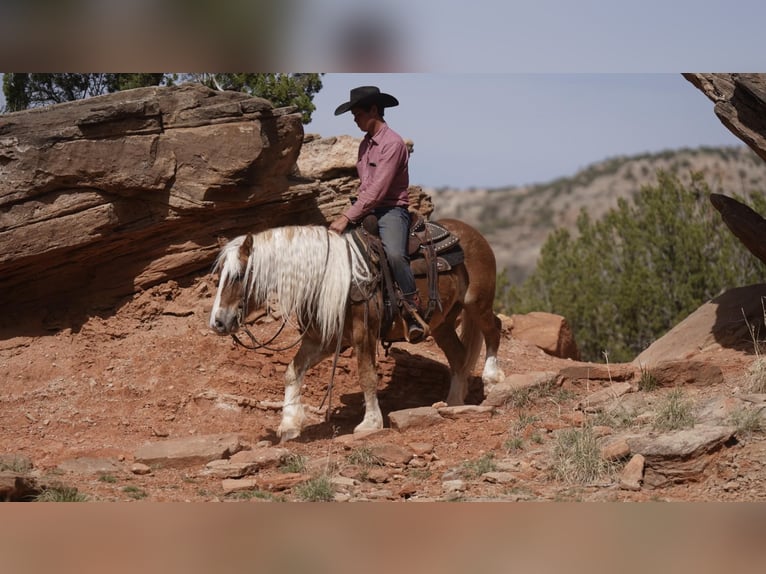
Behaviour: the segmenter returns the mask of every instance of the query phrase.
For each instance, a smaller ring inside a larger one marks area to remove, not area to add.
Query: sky
[[[67,50],[61,50],[54,36],[39,33],[41,21],[49,21],[54,30],[62,29],[60,10],[0,12],[0,49],[0,70],[63,71],[96,69],[101,71],[224,70],[326,72],[311,123],[304,129],[325,136],[348,134],[361,137],[349,113],[335,118],[333,111],[358,85],[375,85],[398,98],[401,106],[387,110],[386,118],[392,128],[415,143],[410,172],[412,184],[428,187],[501,187],[545,183],[611,157],[657,152],[686,147],[742,145],[715,117],[712,102],[680,75],[685,71],[757,72],[766,70],[766,52],[763,48],[763,24],[766,20],[766,1],[752,0],[472,0],[469,4],[436,0],[378,0],[372,4],[353,0],[282,0],[276,13],[264,10],[265,2],[236,3],[202,2],[210,12],[188,12],[199,19],[180,26],[191,38],[152,33],[147,27],[152,4],[144,0],[129,8],[124,2],[66,1],[65,6],[89,6],[92,12],[71,9],[70,21],[88,26],[88,34],[65,33]],[[164,1],[175,23],[181,16],[172,2]],[[378,70],[377,74],[348,74],[346,70]],[[121,24],[127,17],[128,10],[137,28]],[[255,23],[271,33],[253,33]],[[24,34],[25,23],[38,34]],[[276,59],[257,59],[265,52]],[[36,50],[24,48],[28,40]]]
[[[711,100],[678,73],[658,73],[474,74],[415,73],[411,74],[324,74],[322,90],[314,97],[315,110],[305,133],[317,133],[325,137],[343,135],[362,136],[349,113],[334,117],[335,107],[349,100],[349,91],[356,86],[374,85],[397,98],[401,105],[385,110],[388,126],[415,143],[410,165],[410,183],[427,187],[499,187],[543,183],[565,176],[570,176],[588,165],[614,156],[642,154],[686,147],[743,145],[715,116]]]
[[[591,164],[614,156],[643,154],[687,147],[745,145],[720,122],[713,110],[713,103],[679,73],[490,73],[402,73],[356,74],[330,73],[322,76],[323,87],[313,100],[316,108],[305,131],[327,137],[341,135],[362,136],[349,113],[334,117],[335,107],[348,100],[352,87],[375,84],[398,99],[401,105],[386,110],[386,118],[391,128],[415,143],[410,165],[410,183],[424,187],[491,188],[546,183],[560,177],[570,176]],[[4,105],[0,90],[0,108]]]
[[[760,71],[764,68],[763,23],[766,19],[766,4],[761,0],[525,0],[472,0],[468,2],[447,2],[443,0],[378,0],[374,3],[355,0],[290,0],[289,24],[283,32],[304,70],[342,71],[338,67],[348,63],[349,45],[368,50],[379,38],[389,67],[399,71],[464,72],[520,72],[524,73],[573,72]],[[366,21],[363,40],[359,38],[359,21]],[[379,58],[378,65],[364,70],[382,70]],[[326,65],[329,59],[335,64],[330,70]]]

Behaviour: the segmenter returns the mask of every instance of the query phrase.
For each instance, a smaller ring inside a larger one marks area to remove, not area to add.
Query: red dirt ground
[[[236,346],[230,338],[216,336],[206,327],[215,287],[210,277],[203,277],[182,288],[172,281],[139,294],[106,317],[93,316],[75,332],[70,328],[38,336],[11,337],[0,341],[0,377],[4,382],[0,398],[0,454],[25,455],[41,472],[52,475],[96,501],[202,501],[238,499],[224,493],[221,479],[204,474],[204,468],[158,469],[144,476],[129,472],[137,448],[150,441],[218,433],[238,433],[250,447],[266,441],[275,444],[280,415],[277,409],[215,407],[212,401],[198,397],[205,391],[240,396],[259,401],[281,402],[283,395],[282,377],[294,351],[280,353],[248,351]],[[743,443],[718,454],[706,481],[638,492],[620,490],[613,479],[590,485],[564,484],[552,479],[548,470],[554,439],[549,429],[572,421],[578,399],[594,388],[574,388],[561,398],[539,397],[523,408],[503,407],[489,420],[451,419],[432,427],[389,432],[369,440],[403,445],[429,443],[434,446],[423,468],[392,468],[376,482],[361,480],[351,499],[404,500],[446,500],[443,482],[470,463],[487,456],[515,464],[512,482],[498,485],[464,473],[460,500],[759,500],[764,494],[762,442]],[[448,382],[444,356],[430,339],[419,345],[396,344],[389,358],[379,353],[379,396],[384,416],[395,410],[430,405],[446,398]],[[355,363],[348,350],[341,356],[335,378],[330,422],[317,415],[298,440],[284,445],[318,467],[329,458],[337,465],[335,474],[351,474],[346,462],[349,451],[335,437],[349,434],[362,417],[361,394],[355,379]],[[506,374],[557,370],[574,363],[553,357],[505,335],[499,359]],[[80,457],[110,458],[124,468],[108,481],[93,474],[66,474],[56,469],[64,461]],[[307,405],[320,406],[331,374],[332,360],[327,360],[308,373],[303,396]],[[753,359],[733,352],[725,360],[731,378]],[[484,400],[480,379],[475,378],[467,402],[473,405]],[[514,431],[524,438],[522,448],[511,452],[506,443]],[[274,331],[277,323],[265,323],[256,327],[261,336]],[[293,489],[273,494],[284,500],[298,500]],[[297,334],[285,331],[280,340],[289,343]]]

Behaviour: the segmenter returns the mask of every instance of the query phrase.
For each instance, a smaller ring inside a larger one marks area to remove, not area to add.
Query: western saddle
[[[416,319],[423,327],[427,335],[429,331],[428,324],[435,310],[441,307],[438,288],[438,274],[448,271],[464,261],[464,254],[459,242],[459,238],[437,222],[427,221],[419,214],[410,211],[412,221],[409,229],[408,252],[411,268],[415,277],[427,277],[428,297],[426,306],[422,313],[414,312]],[[402,308],[407,305],[394,281],[389,267],[378,231],[377,217],[369,214],[353,232],[353,237],[365,255],[371,268],[377,270],[383,295],[384,310],[380,336],[386,350],[394,340],[387,337],[395,319],[402,317]],[[411,312],[416,310],[406,308]]]

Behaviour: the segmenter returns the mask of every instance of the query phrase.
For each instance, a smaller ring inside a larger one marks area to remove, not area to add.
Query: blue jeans
[[[388,261],[392,271],[393,278],[398,284],[404,296],[409,296],[415,293],[417,289],[412,271],[410,267],[410,259],[408,253],[408,234],[410,222],[410,216],[406,207],[386,207],[375,209],[374,213],[378,219],[379,232]]]

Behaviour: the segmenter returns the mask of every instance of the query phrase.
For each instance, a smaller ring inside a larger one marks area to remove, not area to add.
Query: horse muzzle
[[[238,312],[228,312],[220,308],[210,319],[210,328],[219,335],[227,335],[235,333],[238,331],[240,322]]]

